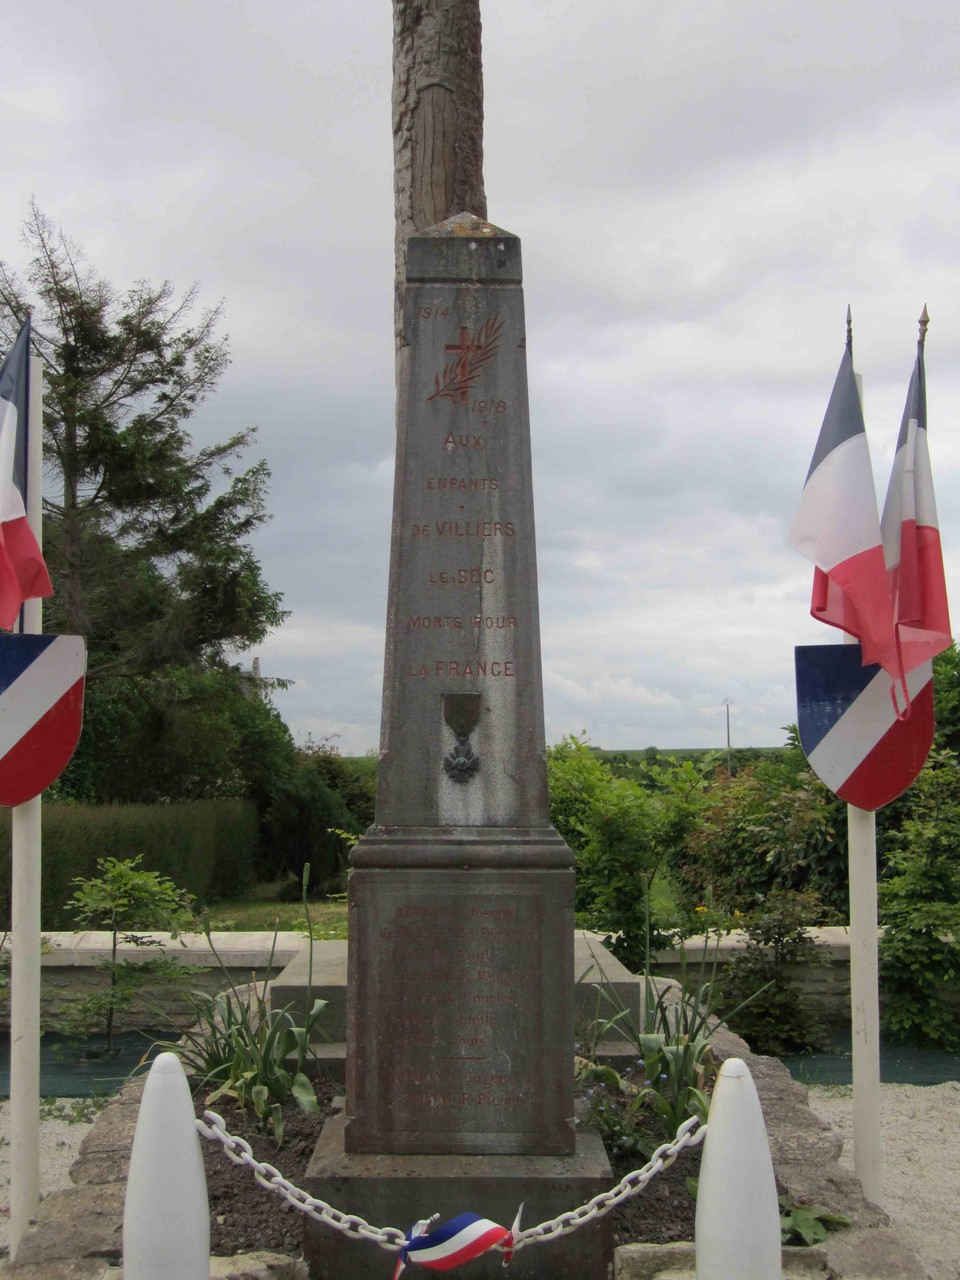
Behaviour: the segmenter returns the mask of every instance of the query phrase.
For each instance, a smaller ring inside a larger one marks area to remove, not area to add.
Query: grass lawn
[[[281,886],[286,886],[286,880],[256,886],[247,897],[240,899],[223,899],[209,908],[209,920],[212,931],[240,932],[279,931],[298,931],[306,933],[307,925],[304,907],[300,900],[282,901],[278,896]],[[345,939],[347,935],[347,906],[345,897],[308,903],[315,939]]]

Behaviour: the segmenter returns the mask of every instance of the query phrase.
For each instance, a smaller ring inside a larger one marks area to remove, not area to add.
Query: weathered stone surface
[[[210,1280],[307,1280],[309,1274],[305,1261],[284,1255],[265,1252],[256,1252],[229,1257],[211,1257],[210,1262]]]
[[[612,1185],[612,1174],[601,1143],[596,1133],[578,1133],[576,1153],[568,1156],[396,1155],[356,1155],[343,1152],[343,1116],[328,1120],[303,1183],[312,1195],[365,1218],[372,1226],[406,1229],[417,1220],[438,1212],[444,1221],[467,1209],[509,1227],[523,1202],[523,1226],[532,1226],[584,1203]],[[567,1236],[521,1250],[513,1257],[508,1274],[515,1280],[537,1280],[545,1276],[558,1280],[607,1280],[611,1248],[611,1219],[608,1215]],[[348,1238],[328,1226],[305,1219],[304,1251],[312,1280],[363,1280],[388,1271],[376,1245]],[[479,1280],[503,1280],[502,1256],[494,1251],[469,1263],[469,1274]]]
[[[54,1193],[42,1201],[33,1224],[21,1239],[16,1262],[40,1264],[56,1260],[85,1258],[118,1259],[121,1253],[123,1206],[125,1186],[120,1184],[82,1185]]]
[[[487,223],[461,216],[410,239],[398,397],[397,453],[376,821],[381,828],[474,828],[478,841],[495,837],[482,828],[550,829],[546,781],[532,480],[519,239]],[[367,865],[363,841],[351,856],[351,866]],[[375,865],[382,866],[383,848],[369,847]],[[416,835],[403,861],[416,862]],[[571,860],[558,841],[560,866]]]
[[[505,870],[440,871],[363,869],[352,872],[350,934],[363,961],[355,966],[347,1067],[348,1149],[355,1152],[493,1153],[566,1154],[574,1148],[572,1048],[572,876],[570,872]]]
[[[689,1243],[670,1244],[636,1244],[622,1246],[616,1250],[615,1280],[694,1280],[696,1264],[694,1246]],[[820,1277],[830,1277],[830,1270],[825,1251],[816,1247],[809,1248],[785,1247],[782,1251],[782,1275],[800,1280],[816,1280]]]
[[[573,1152],[572,1028],[573,855],[550,825],[547,791],[520,248],[517,237],[466,213],[411,237],[408,247],[402,343],[398,367],[397,450],[376,822],[351,853],[346,1150],[355,1152],[561,1155]]]
[[[27,1264],[0,1262],[0,1280],[123,1280],[121,1270],[96,1259],[84,1259],[64,1260],[60,1259]]]
[[[874,1230],[835,1233],[829,1239],[828,1257],[831,1271],[838,1280],[926,1280],[925,1269],[906,1244],[891,1231],[881,1228]]]
[[[139,1097],[135,1098],[131,1097],[127,1100],[120,1100],[106,1107],[96,1125],[84,1136],[79,1149],[80,1160],[95,1154],[110,1154],[128,1152],[133,1139],[139,1113]]]
[[[328,1002],[323,1014],[322,1028],[325,1035],[333,1042],[344,1040],[346,1028],[347,942],[338,940],[320,940],[313,943],[312,997]],[[306,1013],[308,982],[310,975],[309,947],[305,944],[285,966],[270,986],[270,1002],[273,1009],[289,1008],[302,1018]]]

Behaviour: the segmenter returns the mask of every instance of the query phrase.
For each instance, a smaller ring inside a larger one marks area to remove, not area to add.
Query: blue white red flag
[[[17,806],[39,794],[59,776],[74,752],[81,731],[86,662],[85,644],[81,637],[28,634],[24,635],[0,635],[0,805]]]
[[[884,551],[891,584],[897,636],[904,672],[909,672],[950,646],[952,638],[937,514],[927,440],[924,356],[923,340],[928,316],[924,307],[916,362],[907,395],[892,472],[881,523]]]
[[[876,810],[896,798],[914,781],[925,763],[934,734],[932,665],[927,662],[916,667],[905,677],[912,710],[908,718],[899,716],[890,695],[889,678],[879,665],[863,665],[858,645],[828,645],[796,647],[796,677],[798,701],[798,728],[801,745],[812,769],[823,782],[842,799],[861,810]]]
[[[789,543],[816,564],[811,605],[811,616],[847,632],[860,642],[864,663],[879,663],[899,684],[901,671],[894,629],[893,607],[881,536],[873,476],[861,404],[852,363],[852,339],[848,339],[804,486],[799,508],[788,536]]]
[[[53,590],[41,551],[27,519],[26,506],[27,442],[29,379],[30,322],[28,318],[0,368],[0,627],[10,630],[16,622],[22,603],[28,599],[53,595]]]
[[[504,1246],[505,1261],[509,1259],[515,1232],[471,1213],[463,1213],[443,1224],[431,1227],[432,1220],[424,1220],[417,1223],[407,1235],[406,1243],[400,1254],[394,1274],[394,1280],[398,1279],[408,1261],[428,1269],[438,1271],[451,1270],[499,1245]]]

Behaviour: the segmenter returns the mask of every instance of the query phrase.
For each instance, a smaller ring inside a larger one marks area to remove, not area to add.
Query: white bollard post
[[[730,1058],[722,1065],[712,1099],[698,1186],[695,1231],[696,1280],[779,1280],[782,1274],[779,1210],[772,1159],[756,1087],[744,1061]]]
[[[210,1232],[208,1198],[200,1144],[189,1086],[178,1056],[166,1051],[154,1060],[145,1085],[133,1143],[126,1192],[123,1231],[123,1280],[209,1280]]]

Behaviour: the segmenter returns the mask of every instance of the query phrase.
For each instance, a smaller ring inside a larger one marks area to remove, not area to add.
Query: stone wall
[[[801,989],[815,1011],[828,1026],[848,1025],[850,1017],[850,954],[849,929],[843,925],[809,930],[812,938],[819,944],[822,963],[802,964],[787,967],[787,974]],[[708,970],[712,965],[718,941],[714,938],[693,937],[687,940],[682,950],[668,950],[656,953],[656,975],[680,980],[685,963],[688,977],[699,969],[705,945],[708,949]],[[729,961],[744,945],[745,935],[739,931],[723,936],[716,952],[720,966]],[[944,994],[950,1006],[960,1012],[960,985]]]
[[[829,1025],[839,1025],[849,1021],[850,1001],[849,959],[850,949],[848,928],[840,926],[809,931],[818,943],[823,963],[795,965],[788,968],[789,977],[798,984],[819,1016]],[[716,938],[693,937],[687,940],[683,948],[684,957],[679,949],[659,952],[655,955],[657,975],[680,980],[685,963],[688,976],[699,969],[705,945],[708,947],[708,969],[712,967],[715,954],[720,966],[728,962],[744,945],[745,935],[736,931],[720,939],[718,951]]]
[[[271,965],[272,933],[213,934],[214,944],[224,963],[222,969],[203,935],[187,935],[175,940],[164,934],[145,934],[161,943],[157,946],[139,947],[127,944],[118,948],[118,959],[134,963],[163,955],[184,968],[183,979],[171,984],[145,983],[135,1007],[118,1015],[116,1029],[157,1031],[171,1022],[182,1027],[192,1021],[188,992],[198,990],[213,994],[226,988],[231,981],[238,986],[267,978],[269,972],[274,977],[303,946],[303,935],[291,933],[279,934]],[[90,931],[83,933],[46,933],[47,946],[41,961],[41,1029],[48,1032],[61,1029],[61,1017],[72,1000],[109,988],[109,976],[99,965],[110,957],[110,933]],[[9,988],[0,992],[0,1023],[9,1024]]]

